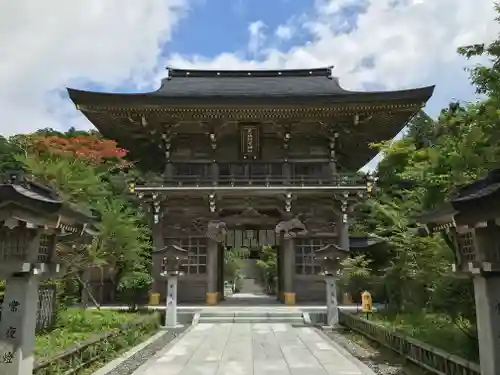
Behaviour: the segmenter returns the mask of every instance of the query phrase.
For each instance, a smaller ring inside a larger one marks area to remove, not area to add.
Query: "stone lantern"
[[[326,285],[327,324],[328,327],[334,327],[338,325],[339,319],[338,311],[337,284],[341,268],[341,262],[349,256],[349,250],[341,248],[334,244],[329,244],[315,251],[315,260],[319,261],[321,265],[321,276],[323,274]]]
[[[481,375],[500,374],[500,312],[500,170],[495,170],[486,177],[468,185],[462,187],[456,191],[448,202],[438,209],[424,214],[417,218],[418,223],[425,224],[428,233],[443,232],[447,241],[454,249],[454,263],[451,268],[460,276],[473,278],[474,287],[479,344]]]
[[[166,300],[165,327],[168,328],[174,328],[179,327],[177,320],[177,291],[178,277],[182,274],[181,269],[182,265],[188,257],[188,251],[174,244],[171,244],[158,251],[164,255],[163,259],[161,276],[165,277],[167,281]]]
[[[14,173],[0,177],[0,278],[6,280],[6,284],[0,324],[0,375],[32,375],[34,356],[33,352],[35,335],[39,282],[44,279],[56,276],[62,270],[55,250],[59,237],[65,233],[70,233],[74,237],[84,236],[87,224],[91,224],[95,219],[90,213],[85,213],[66,203],[51,189],[35,182],[21,174]]]

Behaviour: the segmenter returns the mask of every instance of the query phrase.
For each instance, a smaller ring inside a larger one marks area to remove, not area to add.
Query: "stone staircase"
[[[206,309],[201,311],[199,318],[198,323],[284,323],[300,325],[304,324],[304,319],[302,311],[293,309],[240,309],[236,310],[230,309]]]

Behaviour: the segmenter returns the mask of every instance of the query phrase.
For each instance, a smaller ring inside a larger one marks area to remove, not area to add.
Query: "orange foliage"
[[[93,163],[98,164],[109,162],[115,163],[119,166],[124,167],[131,164],[123,158],[128,154],[127,150],[117,147],[116,142],[112,140],[100,139],[95,136],[82,136],[66,138],[55,136],[40,136],[33,139],[32,146],[39,152],[45,152],[53,154],[66,154],[78,158],[82,158]]]

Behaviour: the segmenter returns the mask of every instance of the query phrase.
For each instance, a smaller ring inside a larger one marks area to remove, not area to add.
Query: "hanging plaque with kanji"
[[[256,125],[243,125],[241,128],[241,148],[242,154],[244,159],[257,159],[259,154],[260,145],[259,132],[259,127]]]

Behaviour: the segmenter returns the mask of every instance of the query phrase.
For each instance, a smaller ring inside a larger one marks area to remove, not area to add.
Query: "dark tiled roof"
[[[162,80],[161,87],[153,92],[141,94],[120,94],[89,92],[80,90],[68,89],[70,97],[75,104],[114,104],[117,100],[121,104],[129,104],[146,99],[150,104],[162,104],[161,100],[169,99],[166,103],[173,104],[191,104],[195,102],[228,104],[233,103],[247,103],[251,104],[265,98],[272,99],[275,104],[287,104],[292,98],[294,104],[317,102],[332,103],[387,101],[405,101],[422,103],[427,101],[433,93],[434,86],[415,89],[394,91],[366,92],[344,90],[340,85],[338,79],[332,76],[330,67],[317,69],[271,70],[251,70],[247,71],[231,70],[195,70],[169,69],[168,77]]]
[[[456,192],[452,195],[451,204],[456,203],[465,202],[487,197],[491,195],[500,191],[500,169],[497,169],[490,172],[487,176],[465,186],[458,188]]]
[[[233,96],[245,97],[260,96],[271,96],[332,95],[349,95],[354,93],[342,88],[336,78],[332,77],[330,69],[268,71],[264,70],[256,71],[210,71],[169,69],[169,76],[163,80],[160,89],[152,94],[173,97]]]

